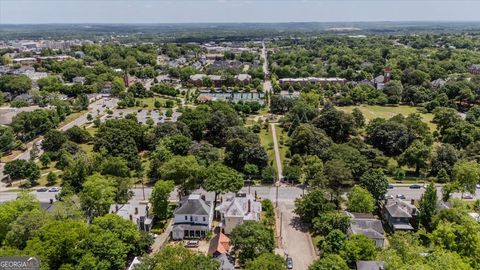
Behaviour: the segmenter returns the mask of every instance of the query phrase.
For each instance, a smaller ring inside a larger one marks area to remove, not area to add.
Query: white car
[[[50,192],[58,192],[61,190],[57,187],[53,187],[48,190]]]
[[[404,200],[402,199],[406,199],[405,195],[401,194],[397,194],[396,197],[396,198]]]

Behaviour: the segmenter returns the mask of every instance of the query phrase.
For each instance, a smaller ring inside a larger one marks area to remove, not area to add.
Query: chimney
[[[130,221],[133,221],[133,217],[130,213],[129,217]]]
[[[251,200],[248,200],[248,213],[252,212],[251,211]]]
[[[135,215],[138,215],[138,207],[135,207]]]

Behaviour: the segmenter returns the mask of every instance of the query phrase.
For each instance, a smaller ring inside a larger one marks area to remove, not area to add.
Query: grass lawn
[[[139,106],[131,107],[134,109],[143,109],[152,110],[156,109],[154,106],[154,104],[155,100],[161,101],[160,102],[161,104],[161,108],[163,108],[163,110],[166,106],[166,101],[169,100],[169,99],[162,97],[150,97],[152,98],[148,98],[136,99],[136,100],[141,102],[141,105]],[[173,99],[171,99],[175,101],[175,106],[177,102]],[[146,106],[146,107],[143,106],[147,105]]]
[[[363,114],[367,122],[373,119],[378,117],[387,119],[392,117],[398,114],[402,114],[406,116],[412,113],[419,113],[424,121],[429,127],[431,131],[436,130],[436,125],[431,122],[433,118],[433,113],[420,113],[417,109],[417,107],[403,105],[397,106],[389,106],[367,105],[361,105],[359,106],[354,106],[336,107],[340,110],[351,113],[354,108],[359,108]]]
[[[262,145],[265,149],[272,165],[275,169],[276,171],[276,164],[274,151],[273,146],[273,139],[270,125],[268,125],[268,129],[266,129],[262,128],[260,134],[259,133],[260,139],[260,141]]]
[[[288,137],[287,132],[281,127],[277,125],[275,125],[276,130],[277,140],[279,147],[280,158],[282,163],[283,164],[286,158],[286,154],[288,149],[288,147],[286,144]]]

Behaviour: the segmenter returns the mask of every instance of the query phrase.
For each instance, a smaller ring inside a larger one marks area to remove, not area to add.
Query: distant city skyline
[[[0,24],[31,24],[54,23],[203,23],[226,23],[257,22],[261,23],[284,22],[333,22],[408,21],[479,21],[480,1],[470,0],[442,0],[438,1],[430,0],[284,0],[175,0],[149,0],[62,0],[0,0]]]

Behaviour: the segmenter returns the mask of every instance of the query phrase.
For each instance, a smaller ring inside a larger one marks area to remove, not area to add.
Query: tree
[[[157,181],[152,191],[152,194],[150,198],[151,203],[153,208],[153,212],[158,219],[162,221],[167,219],[169,215],[169,201],[168,201],[170,193],[174,190],[174,183],[171,181]]]
[[[474,195],[476,190],[476,185],[479,181],[480,177],[480,165],[474,161],[470,161],[460,160],[453,166],[453,180],[458,182],[459,187],[462,192],[468,192]]]
[[[0,92],[9,92],[14,95],[17,95],[25,93],[30,90],[32,85],[32,81],[25,75],[14,75],[6,74],[1,76],[0,79]]]
[[[345,259],[346,263],[350,266],[354,266],[356,261],[363,260],[372,260],[376,254],[376,250],[375,243],[370,239],[366,236],[362,234],[354,234],[345,242],[343,248],[340,252],[340,255]]]
[[[20,192],[16,200],[4,202],[5,203],[0,204],[0,242],[4,243],[3,242],[7,234],[12,228],[16,219],[25,214],[27,218],[29,212],[35,209],[40,210],[40,205],[37,199],[31,194],[27,192]]]
[[[75,125],[75,126],[72,127],[65,131],[65,135],[67,136],[69,140],[79,144],[83,144],[88,142],[92,140],[92,137],[89,132],[85,129],[79,127]]]
[[[371,195],[369,191],[359,186],[355,186],[351,191],[348,197],[348,200],[347,207],[350,212],[367,213],[372,213],[375,207],[376,202],[372,195]]]
[[[139,266],[135,266],[135,270],[147,270],[151,269],[174,270],[180,269],[189,270],[195,270],[199,269],[206,270],[217,270],[219,267],[219,263],[210,257],[190,250],[180,245],[168,245],[155,254],[151,257],[145,257]]]
[[[322,214],[314,218],[312,222],[313,224],[312,228],[315,233],[319,235],[327,235],[333,230],[338,230],[347,235],[348,229],[350,226],[350,218],[342,212],[332,211],[322,213]]]
[[[314,189],[305,195],[301,198],[297,198],[295,201],[295,209],[294,211],[304,222],[311,223],[314,218],[326,212],[332,210],[336,207],[326,199],[326,195],[324,190],[318,189]]]
[[[419,223],[429,231],[433,230],[432,229],[432,217],[436,214],[437,204],[437,193],[436,188],[434,182],[430,183],[425,192],[422,196],[420,200],[419,207]]]
[[[414,136],[409,130],[405,124],[389,120],[389,121],[379,118],[375,118],[377,119],[372,120],[367,127],[367,135],[366,142],[383,151],[387,155],[395,156],[402,153],[410,144],[413,140]]]
[[[48,176],[47,174],[47,185],[52,186],[56,184],[58,178],[56,174],[52,172],[49,172]]]
[[[200,184],[199,180],[201,179],[205,172],[205,168],[199,164],[194,156],[190,155],[186,156],[175,156],[163,164],[160,168],[161,178],[165,180],[170,180],[174,181],[176,185],[180,185],[182,190],[182,191],[186,192],[191,190],[199,184]]]
[[[33,161],[27,160],[18,159],[7,163],[4,168],[4,173],[9,175],[13,179],[28,179],[31,184],[35,184],[40,176],[40,170],[36,164]]]
[[[238,252],[239,256],[238,257],[241,263],[243,264],[249,260],[253,260],[259,256],[263,253],[268,253],[273,252],[274,248],[274,237],[273,232],[270,228],[263,224],[252,221],[245,221],[243,224],[239,225],[232,230],[231,237],[231,243],[232,243],[234,252]]]
[[[438,125],[440,131],[442,134],[442,131],[448,128],[453,126],[454,124],[459,122],[462,120],[460,116],[456,110],[452,108],[438,107],[440,108],[436,108],[433,112],[434,116],[432,122]]]
[[[480,140],[480,132],[478,128],[472,124],[465,121],[455,122],[452,126],[441,131],[442,138],[442,142],[451,144],[455,146],[459,149],[464,148],[476,141]]]
[[[387,193],[388,183],[388,179],[384,174],[382,169],[371,169],[366,172],[362,176],[360,180],[360,185],[370,192],[378,205],[383,201],[386,193]]]
[[[415,172],[418,176],[420,173],[420,169],[424,168],[427,166],[430,156],[431,152],[431,148],[419,140],[415,140],[405,151],[400,157],[399,164],[402,165],[415,166]]]
[[[10,226],[11,228],[6,235],[4,245],[15,247],[21,250],[26,246],[28,240],[32,238],[38,229],[44,225],[48,218],[45,212],[36,208],[32,210],[23,212],[20,216],[14,220]]]
[[[42,143],[42,147],[44,151],[53,152],[54,152],[58,151],[67,140],[67,136],[62,132],[57,130],[52,129],[45,134]]]
[[[214,163],[209,166],[206,171],[206,178],[203,186],[206,191],[215,192],[214,207],[216,206],[217,198],[218,194],[224,194],[222,193],[232,192],[236,193],[243,187],[244,183],[243,176],[235,170],[224,165],[220,163]]]
[[[320,246],[321,250],[325,253],[331,253],[336,254],[341,250],[342,250],[345,240],[346,242],[347,236],[343,232],[337,229],[334,229],[328,233],[320,244]]]
[[[458,159],[458,153],[456,149],[452,145],[448,144],[442,144],[436,148],[435,153],[432,158],[431,163],[431,174],[435,175],[439,174],[441,170],[444,170],[447,175],[450,174],[454,165]]]
[[[309,124],[301,124],[294,130],[290,137],[290,150],[292,154],[309,155],[316,155],[321,157],[326,149],[333,143],[323,130],[317,128]]]
[[[339,202],[339,196],[340,188],[352,180],[351,170],[349,169],[344,161],[336,159],[325,162],[324,173],[326,178],[328,182],[327,187],[332,191],[332,195],[331,199],[333,200],[335,198],[338,208]]]
[[[23,141],[28,141],[32,139],[36,136],[45,132],[55,127],[59,124],[60,120],[57,112],[53,110],[48,110],[39,109],[29,112],[21,112],[14,116],[12,120],[11,126],[13,130],[16,134],[19,139]]]
[[[247,261],[245,266],[245,270],[260,270],[258,269],[267,270],[286,270],[285,262],[283,258],[278,255],[277,255],[270,253],[263,253],[258,257],[253,260]]]
[[[87,177],[85,181],[82,185],[83,188],[79,195],[81,203],[81,206],[90,222],[94,217],[95,217],[104,215],[108,213],[110,207],[115,201],[115,188],[111,180],[99,174],[94,174],[94,175]]]
[[[1,156],[6,153],[7,153],[17,147],[19,143],[18,142],[12,129],[12,128],[5,126],[0,126],[0,156]]]
[[[325,131],[334,141],[338,143],[347,141],[348,138],[355,133],[356,122],[352,115],[335,109],[333,106],[331,109],[323,110],[322,111],[319,116],[312,121],[313,125]]]
[[[312,265],[309,266],[308,270],[348,270],[349,268],[343,258],[338,255],[334,254],[327,254],[321,258],[314,261]]]
[[[388,103],[393,104],[397,104],[401,101],[401,97],[403,92],[403,86],[401,82],[400,81],[392,80],[385,84],[384,93],[387,95],[388,99]]]
[[[363,114],[360,109],[359,109],[355,107],[352,112],[352,115],[353,117],[357,128],[363,128],[365,125],[365,118]]]
[[[120,157],[108,157],[102,162],[100,170],[102,175],[109,175],[119,177],[129,177],[130,175],[130,169],[128,168],[128,164],[126,160]]]

